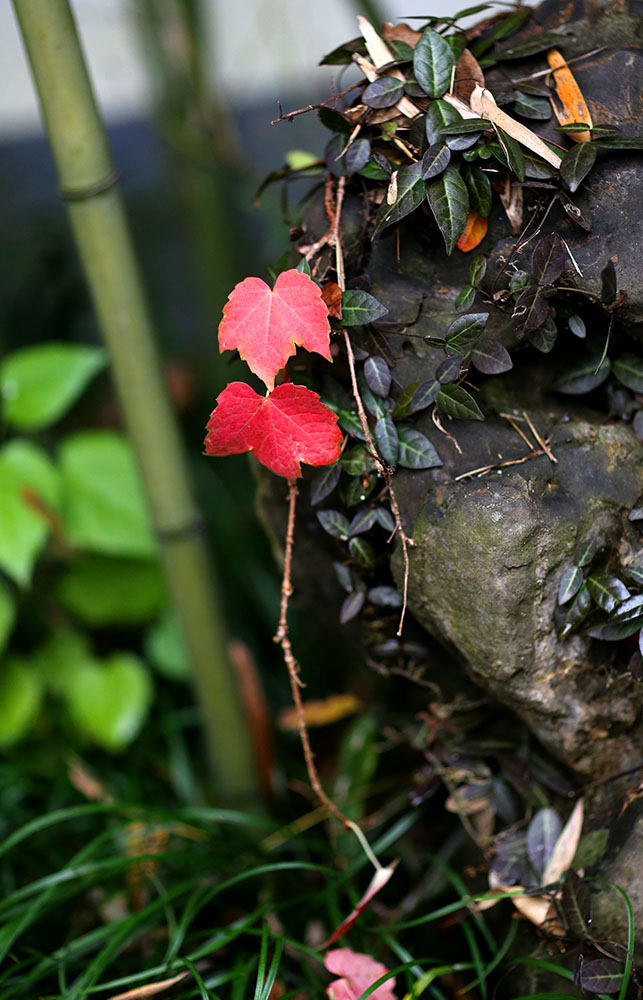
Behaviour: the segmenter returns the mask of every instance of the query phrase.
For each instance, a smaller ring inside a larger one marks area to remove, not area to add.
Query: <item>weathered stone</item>
[[[628,769],[643,737],[640,721],[641,694],[627,672],[627,658],[611,644],[597,642],[578,635],[562,640],[557,637],[553,622],[558,585],[577,545],[591,535],[609,552],[632,527],[625,518],[643,488],[643,451],[629,426],[605,425],[578,418],[559,424],[565,410],[546,405],[530,406],[528,392],[510,399],[503,392],[505,408],[519,417],[525,406],[542,436],[552,434],[551,448],[557,464],[541,455],[522,464],[493,470],[483,477],[461,477],[470,470],[525,456],[528,448],[505,418],[491,415],[484,425],[467,421],[448,424],[463,454],[425,418],[417,425],[432,439],[445,463],[439,470],[396,473],[395,484],[402,513],[418,546],[411,552],[409,606],[417,620],[459,654],[474,680],[518,713],[553,754],[579,772],[596,778]],[[401,581],[402,563],[398,552],[395,562],[396,577]]]

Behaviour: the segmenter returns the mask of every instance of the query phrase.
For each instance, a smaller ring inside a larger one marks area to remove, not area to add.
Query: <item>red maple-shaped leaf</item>
[[[266,397],[261,396],[245,383],[234,382],[227,386],[217,398],[217,406],[210,416],[205,441],[206,455],[220,456],[252,451],[258,460],[278,475],[291,479],[301,475],[300,462],[315,466],[331,465],[339,456],[343,436],[337,424],[337,417],[320,399],[318,395],[305,387],[288,383],[278,386]]]
[[[313,280],[305,274],[292,269],[278,275],[273,291],[262,279],[250,277],[237,284],[228,298],[219,329],[220,351],[237,349],[252,371],[262,379],[270,391],[273,387],[276,374],[283,368],[298,346],[331,360],[329,341],[330,333],[327,307],[321,298],[321,290]]]

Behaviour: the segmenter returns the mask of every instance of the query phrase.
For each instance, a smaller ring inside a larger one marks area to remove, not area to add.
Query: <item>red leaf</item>
[[[342,977],[332,982],[327,988],[327,994],[330,1000],[357,1000],[366,989],[388,972],[386,967],[368,955],[356,953],[349,948],[334,949],[326,955],[324,963],[327,970]],[[395,977],[391,978],[377,988],[370,996],[376,1000],[396,1000],[394,995]]]
[[[321,947],[326,948],[334,943],[347,933],[360,916],[370,901],[390,879],[399,861],[395,860],[390,866],[377,869],[366,891],[351,912],[333,932]],[[332,968],[330,971],[339,971]]]
[[[234,382],[227,386],[217,398],[217,406],[208,420],[205,444],[205,454],[222,456],[252,451],[259,460],[276,474],[291,479],[301,475],[300,462],[316,466],[332,464],[339,456],[343,436],[337,425],[337,416],[322,402],[317,394],[302,386],[289,383],[278,386],[266,397],[259,396],[251,387],[244,383]]]
[[[224,308],[224,314],[219,329],[220,351],[237,349],[252,371],[264,381],[270,391],[273,387],[276,374],[283,368],[298,346],[331,360],[329,341],[330,333],[327,308],[322,299],[320,289],[312,279],[305,274],[292,269],[278,275],[273,291],[262,279],[254,277],[246,278],[233,289]]]

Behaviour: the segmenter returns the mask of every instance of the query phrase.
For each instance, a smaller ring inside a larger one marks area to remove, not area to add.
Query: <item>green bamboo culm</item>
[[[258,801],[257,781],[246,726],[227,652],[226,640],[212,570],[201,538],[199,514],[190,491],[178,428],[166,392],[155,347],[153,331],[103,124],[97,107],[71,9],[68,0],[12,0],[36,85],[63,197],[108,352],[124,417],[137,457],[171,596],[192,663],[194,681],[219,794],[230,803],[248,805]]]

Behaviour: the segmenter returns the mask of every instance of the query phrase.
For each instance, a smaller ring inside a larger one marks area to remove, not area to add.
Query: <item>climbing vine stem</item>
[[[413,538],[406,534],[401,517],[396,495],[392,483],[393,470],[383,462],[376,449],[363,402],[359,390],[356,373],[354,351],[347,331],[344,327],[343,332],[350,372],[352,391],[357,408],[359,420],[368,448],[378,474],[385,482],[396,527],[394,534],[398,535],[402,548],[404,564],[403,597],[401,613],[397,633],[399,638],[402,634],[407,603],[409,572],[409,549],[416,544]],[[335,211],[329,242],[334,245],[337,282],[342,294],[345,290],[345,274],[341,233],[341,215],[345,186],[345,177],[340,177],[337,184]]]

